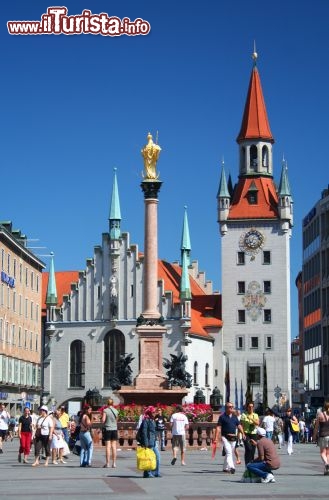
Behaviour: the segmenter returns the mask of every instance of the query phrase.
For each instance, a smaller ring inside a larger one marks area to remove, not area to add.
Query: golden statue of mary
[[[141,150],[142,155],[144,159],[144,167],[143,178],[146,180],[157,180],[159,176],[156,171],[156,165],[161,151],[161,147],[153,142],[153,138],[150,132],[147,137],[148,141],[147,145]]]

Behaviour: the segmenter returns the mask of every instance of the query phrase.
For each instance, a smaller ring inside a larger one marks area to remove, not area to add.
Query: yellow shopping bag
[[[137,447],[137,467],[139,470],[146,471],[151,471],[156,469],[156,456],[153,450],[149,448]]]

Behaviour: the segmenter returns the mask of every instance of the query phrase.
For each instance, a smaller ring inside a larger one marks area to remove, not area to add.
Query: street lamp
[[[277,385],[274,389],[274,393],[276,400],[277,405],[279,405],[279,400],[281,393],[281,388]]]

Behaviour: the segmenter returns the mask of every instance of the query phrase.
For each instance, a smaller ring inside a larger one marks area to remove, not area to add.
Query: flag
[[[229,359],[226,355],[226,363],[225,382],[225,390],[226,388],[225,402],[229,402],[230,400],[230,380],[229,363]]]
[[[266,358],[264,354],[263,356],[263,411],[265,414],[265,411],[268,406],[268,399],[267,380],[267,373]]]
[[[244,404],[243,400],[244,402],[243,389],[243,383],[241,378],[240,393],[240,411],[242,412],[244,408]]]
[[[238,391],[237,380],[235,377],[235,408],[237,409],[239,408],[238,395]]]
[[[246,405],[253,400],[253,396],[252,389],[250,371],[249,362],[247,362],[247,388],[245,396],[245,400]]]

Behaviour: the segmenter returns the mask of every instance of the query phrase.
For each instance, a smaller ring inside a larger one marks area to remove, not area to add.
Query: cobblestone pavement
[[[307,499],[312,500],[329,498],[329,476],[324,476],[318,448],[312,444],[296,444],[292,457],[287,455],[284,448],[279,452],[283,466],[275,473],[276,482],[267,484],[247,484],[239,482],[244,470],[244,465],[238,465],[234,476],[222,472],[223,457],[217,452],[215,459],[211,460],[211,450],[195,451],[187,451],[186,458],[187,465],[183,467],[178,459],[175,465],[171,465],[171,450],[161,452],[161,478],[143,479],[140,472],[136,468],[135,450],[122,450],[118,452],[117,469],[104,469],[104,448],[97,448],[94,453],[92,468],[79,468],[79,458],[71,454],[66,464],[33,467],[29,464],[18,463],[18,440],[4,443],[4,453],[0,455],[0,465],[1,483],[0,498],[32,500],[40,497],[45,500],[58,498],[60,494],[71,500],[87,498],[99,500],[166,499],[191,500],[248,499],[261,500],[265,498],[290,499]],[[240,452],[243,461],[243,448]]]

